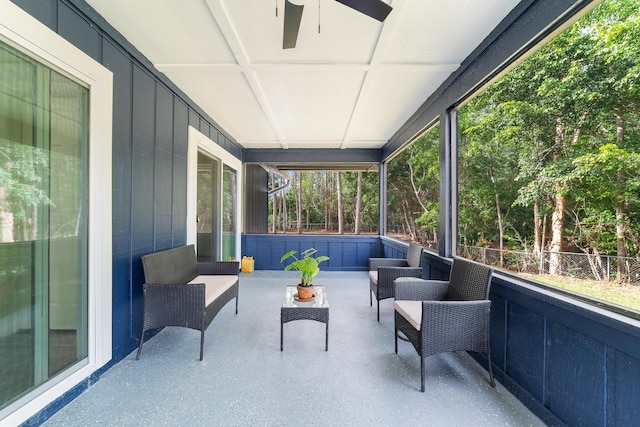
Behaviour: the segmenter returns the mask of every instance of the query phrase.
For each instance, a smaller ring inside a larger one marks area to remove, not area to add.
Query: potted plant
[[[288,259],[293,258],[294,260],[287,265],[283,270],[288,271],[293,269],[298,271],[300,275],[300,282],[298,285],[298,299],[303,301],[313,299],[313,293],[314,291],[312,281],[314,276],[317,275],[320,270],[319,265],[321,262],[329,260],[329,257],[323,255],[314,257],[314,254],[318,251],[314,248],[309,248],[301,253],[302,258],[295,257],[296,251],[294,250],[288,252],[281,257],[281,263]]]

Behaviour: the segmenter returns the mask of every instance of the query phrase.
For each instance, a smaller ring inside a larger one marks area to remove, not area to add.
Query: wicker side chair
[[[395,352],[398,353],[398,338],[408,341],[412,344],[421,358],[421,392],[425,391],[425,361],[426,357],[444,352],[463,350],[487,354],[490,385],[495,388],[495,382],[492,370],[490,350],[490,312],[491,302],[488,298],[492,272],[490,267],[456,257],[453,263],[449,281],[427,280],[411,278],[400,278],[395,281],[395,289],[396,299],[394,303],[395,343]]]
[[[373,295],[377,301],[377,320],[380,321],[380,300],[394,297],[394,280],[399,277],[413,277],[417,278],[421,277],[422,272],[421,263],[422,261],[423,247],[412,243],[409,246],[406,259],[390,258],[369,258],[369,265],[370,291],[370,306],[372,306]]]

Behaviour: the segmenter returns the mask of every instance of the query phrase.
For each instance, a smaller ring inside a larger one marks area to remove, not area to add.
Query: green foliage
[[[295,260],[291,262],[283,269],[287,271],[294,269],[300,273],[301,282],[300,283],[301,286],[312,286],[313,277],[317,275],[320,271],[319,264],[330,259],[326,256],[312,256],[318,251],[314,248],[309,248],[301,253],[302,258],[295,257],[296,251],[294,250],[290,251],[283,255],[280,261],[281,263],[290,258]]]
[[[392,232],[401,232],[426,246],[437,248],[437,231],[439,211],[440,166],[439,135],[439,126],[434,126],[388,163],[387,223],[388,231]]]
[[[617,241],[624,240],[630,252],[640,257],[640,206],[639,201],[640,183],[640,4],[637,0],[607,0],[489,87],[459,111],[459,235],[462,243],[498,246],[499,238],[497,217],[501,215],[505,243],[513,245],[533,242],[533,207],[537,207],[543,231],[549,233],[551,213],[559,196],[565,200],[564,238],[567,249],[578,248],[606,253],[616,253]],[[543,235],[543,244],[551,237]]]

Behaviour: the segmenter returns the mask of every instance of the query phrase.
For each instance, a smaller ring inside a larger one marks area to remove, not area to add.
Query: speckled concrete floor
[[[369,307],[368,280],[365,272],[321,272],[314,282],[326,286],[330,308],[329,351],[324,351],[324,324],[306,320],[284,324],[284,352],[280,351],[280,311],[285,285],[295,283],[295,276],[279,271],[257,271],[240,275],[239,315],[235,316],[232,302],[220,312],[206,331],[204,361],[198,361],[199,332],[180,328],[167,328],[146,343],[140,360],[135,362],[135,352],[107,371],[96,384],[48,420],[46,426],[154,426],[158,425],[177,426],[370,426],[536,426],[544,424],[499,384],[494,390],[489,386],[487,372],[465,353],[445,354],[428,358],[426,393],[420,393],[420,365],[418,356],[410,343],[400,342],[398,355],[394,353],[392,300],[381,301],[381,320],[377,323],[375,307]]]

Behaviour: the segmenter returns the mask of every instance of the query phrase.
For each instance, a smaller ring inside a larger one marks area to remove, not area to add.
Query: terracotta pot
[[[297,290],[298,292],[298,296],[299,300],[303,301],[308,300],[313,300],[314,286],[307,286],[305,287],[298,285]]]

